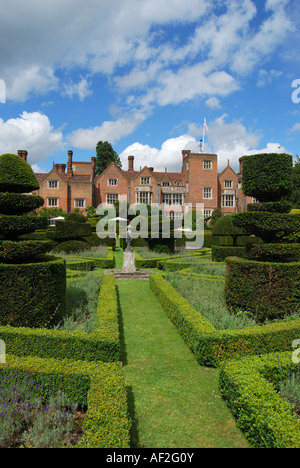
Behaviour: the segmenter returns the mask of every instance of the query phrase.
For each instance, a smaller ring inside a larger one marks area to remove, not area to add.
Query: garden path
[[[187,347],[176,329],[167,317],[162,307],[150,287],[149,281],[137,280],[118,280],[117,285],[122,321],[123,360],[126,383],[130,391],[130,410],[133,418],[132,447],[149,448],[247,448],[248,443],[236,426],[233,417],[221,398],[218,387],[218,370],[199,366],[195,358]]]

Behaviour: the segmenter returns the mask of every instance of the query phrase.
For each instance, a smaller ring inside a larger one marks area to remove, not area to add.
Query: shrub
[[[66,269],[64,260],[51,257],[47,257],[47,261],[34,263],[12,264],[0,264],[0,284],[1,288],[0,305],[0,325],[11,325],[17,327],[24,326],[36,328],[39,327],[50,327],[61,320],[65,312]]]
[[[7,356],[7,362],[11,369],[28,369],[38,384],[43,383],[45,392],[50,379],[51,381],[51,390],[63,392],[70,399],[86,410],[83,425],[83,436],[77,448],[130,448],[130,423],[127,405],[127,393],[121,363],[96,363],[80,362],[64,359],[60,360],[52,359],[43,359],[32,356],[20,359],[14,356]],[[5,369],[8,366],[2,365]]]
[[[290,194],[292,189],[292,183],[293,159],[292,155],[286,154],[275,153],[273,154],[259,154],[243,157],[242,180],[242,187],[244,195],[251,197],[253,197],[261,202],[278,201],[283,197]]]
[[[7,215],[19,215],[25,213],[30,212],[44,205],[44,199],[39,196],[31,196],[29,197],[26,195],[15,193],[0,193],[0,213]]]
[[[27,193],[34,191],[39,189],[39,184],[33,171],[29,164],[25,161],[19,156],[11,154],[5,154],[0,156],[0,192]]]
[[[272,202],[256,203],[248,204],[247,207],[247,211],[253,212],[253,211],[257,212],[258,211],[266,212],[281,213],[288,213],[291,211],[292,205],[290,202],[286,201],[279,201],[277,202]]]
[[[300,260],[300,244],[260,244],[256,245],[249,246],[250,256],[254,259],[259,259],[263,261],[280,262],[294,262]]]
[[[2,369],[0,376],[0,444],[1,448],[14,448],[19,446],[31,448],[50,448],[66,446],[71,441],[73,432],[75,427],[74,420],[75,422],[76,403],[72,405],[69,400],[61,391],[57,392],[53,390],[53,394],[48,397],[43,394],[43,385],[38,385],[29,371],[24,372],[18,369]],[[49,385],[51,388],[51,381]]]
[[[72,212],[66,216],[66,221],[69,222],[84,223],[86,222],[86,218],[83,214],[75,212]]]
[[[0,261],[17,263],[19,261],[27,261],[33,258],[42,256],[50,251],[52,247],[52,242],[48,241],[21,241],[17,242],[9,241],[0,241]]]
[[[92,235],[92,230],[91,226],[85,223],[79,222],[57,221],[55,227],[55,231],[50,233],[50,237],[54,240],[57,241],[76,240],[80,240],[84,237]],[[49,236],[48,232],[46,236]]]
[[[9,214],[0,214],[0,236],[2,241],[0,248],[0,288],[2,292],[0,300],[0,324],[6,325],[12,324],[17,327],[26,326],[38,327],[43,326],[51,326],[60,321],[65,310],[66,269],[64,261],[44,256],[53,245],[48,242],[42,242],[18,240],[18,236],[31,233],[37,229],[45,229],[49,226],[46,218],[25,216],[25,214],[41,204],[41,198],[23,194],[39,189],[39,184],[29,164],[19,156],[7,154],[0,156],[0,192],[4,193],[0,196],[1,211]],[[14,213],[23,213],[20,217]]]
[[[248,230],[252,234],[261,238],[268,243],[276,242],[276,236],[280,231],[284,236],[300,230],[300,216],[298,215],[285,214],[281,213],[276,214],[267,212],[244,212],[236,215],[233,219],[233,223],[238,227],[242,227]]]
[[[236,258],[226,258],[227,266],[225,290],[226,304],[235,310],[245,309],[251,312],[256,317],[258,321],[262,321],[268,318],[279,318],[286,314],[291,314],[299,311],[300,299],[300,272],[299,263],[273,263],[252,261]]]
[[[278,359],[286,366],[292,367],[290,352],[277,355],[273,353],[255,357],[254,356],[226,362],[221,369],[220,376],[220,386],[222,395],[236,419],[239,427],[244,433],[254,448],[300,448],[299,423],[292,412],[291,405],[281,399],[276,387],[271,383],[269,378],[278,373],[280,365]]]
[[[90,245],[86,242],[82,240],[70,240],[68,241],[64,241],[57,244],[52,250],[53,253],[63,253],[68,254],[77,253],[81,253],[90,248]]]
[[[242,258],[247,258],[248,256],[247,252],[245,247],[239,246],[221,246],[213,245],[212,248],[212,260],[215,262],[224,262],[227,257],[236,256]]]
[[[0,218],[0,233],[7,239],[17,239],[19,235],[30,233],[38,229],[46,229],[48,226],[48,222],[46,218],[38,217],[1,215]]]

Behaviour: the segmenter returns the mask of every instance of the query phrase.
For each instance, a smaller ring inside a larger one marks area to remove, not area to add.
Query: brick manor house
[[[100,175],[95,175],[96,158],[92,157],[90,162],[78,162],[73,160],[73,152],[69,150],[67,164],[53,163],[53,168],[47,173],[35,173],[40,185],[40,189],[33,193],[42,196],[45,200],[45,207],[58,207],[68,213],[77,208],[84,214],[88,205],[96,207],[100,204],[111,205],[117,200],[127,200],[130,204],[139,203],[164,205],[164,211],[172,218],[181,218],[185,204],[204,203],[204,216],[210,216],[215,208],[220,208],[223,214],[229,214],[240,211],[245,211],[248,203],[254,200],[244,196],[241,186],[241,171],[243,158],[240,158],[240,172],[236,173],[229,165],[220,173],[218,173],[218,158],[217,154],[195,153],[185,149],[182,153],[182,167],[181,172],[168,172],[167,168],[162,172],[156,172],[153,167],[145,167],[138,170],[134,167],[134,156],[128,156],[128,170],[121,170],[113,163]],[[27,160],[28,151],[18,151],[19,156]]]

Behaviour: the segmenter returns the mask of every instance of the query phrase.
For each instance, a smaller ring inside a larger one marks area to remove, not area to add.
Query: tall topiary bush
[[[265,243],[251,246],[247,254],[248,260],[227,259],[227,269],[225,289],[226,300],[228,305],[235,310],[240,310],[242,304],[260,320],[279,317],[288,314],[294,313],[300,310],[300,262],[300,244],[282,243],[282,239],[289,239],[292,234],[300,231],[300,214],[290,214],[291,205],[282,199],[292,191],[292,156],[285,154],[260,154],[245,157],[243,162],[242,181],[244,194],[255,198],[260,202],[248,205],[247,212],[235,214],[233,222],[236,227],[245,229],[250,233],[261,238]]]
[[[29,164],[19,156],[11,154],[5,154],[0,157],[0,287],[1,291],[0,300],[0,325],[40,327],[49,327],[58,323],[63,317],[65,310],[66,278],[65,261],[45,255],[52,249],[52,241],[19,240],[19,236],[30,233],[38,229],[47,229],[47,219],[28,215],[32,211],[44,205],[44,198],[28,194],[30,192],[39,188],[38,182]]]
[[[90,249],[90,246],[86,238],[92,235],[92,226],[86,223],[86,217],[79,213],[74,212],[67,215],[66,220],[62,221],[56,221],[55,230],[47,232],[46,236],[56,242],[53,252],[57,253],[61,252],[68,253],[78,253]]]

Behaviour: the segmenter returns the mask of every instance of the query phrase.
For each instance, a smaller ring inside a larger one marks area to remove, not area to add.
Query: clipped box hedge
[[[4,326],[0,327],[0,339],[5,341],[7,353],[19,356],[38,356],[44,358],[50,357],[60,359],[66,358],[78,360],[93,361],[111,362],[120,360],[121,347],[120,343],[118,313],[118,305],[115,281],[114,275],[105,275],[102,281],[100,289],[97,307],[98,319],[98,326],[96,331],[89,334],[84,332],[64,331],[58,331],[46,329],[36,329],[20,327]]]
[[[212,248],[212,260],[215,262],[224,262],[227,257],[231,257],[236,256],[242,258],[247,258],[248,254],[246,248],[241,246],[225,246],[213,245]]]
[[[241,357],[247,355],[253,355],[271,352],[288,350],[294,340],[299,339],[300,333],[300,319],[293,321],[277,323],[261,326],[256,326],[239,330],[216,330],[214,326],[195,309],[191,306],[189,302],[181,296],[161,274],[150,275],[150,286],[158,298],[169,318],[176,327],[188,346],[194,354],[200,365],[218,367],[224,360]]]
[[[135,264],[137,268],[156,268],[160,263],[165,268],[169,270],[169,265],[171,269],[173,267],[176,269],[181,269],[186,267],[187,265],[190,266],[187,259],[186,264],[182,263],[178,264],[177,260],[180,259],[187,258],[190,256],[210,256],[211,250],[207,248],[197,251],[191,251],[188,257],[186,254],[179,255],[180,253],[169,257],[153,258],[146,259],[141,257],[135,250]]]
[[[300,262],[288,263],[260,262],[253,260],[247,260],[235,257],[229,257],[226,259],[227,267],[226,272],[225,295],[227,305],[235,310],[243,309],[251,312],[260,321],[270,318],[279,318],[286,314],[291,314],[297,312],[300,306]]]
[[[108,251],[108,254],[106,258],[99,258],[79,256],[77,261],[69,262],[67,264],[67,268],[71,270],[79,270],[83,271],[87,270],[88,271],[92,270],[96,268],[109,269],[113,269],[115,265],[114,254],[112,247],[107,247]]]
[[[296,368],[291,359],[291,351],[283,353],[273,353],[260,356],[245,357],[239,360],[230,360],[220,369],[220,389],[223,397],[237,421],[237,425],[245,434],[251,445],[255,448],[300,448],[300,422],[292,411],[291,405],[280,398],[276,384],[276,375],[282,372],[283,367],[291,369]]]
[[[44,391],[46,391],[49,378],[51,382],[51,389],[64,392],[71,400],[86,409],[83,425],[83,436],[80,443],[73,448],[130,448],[130,422],[127,405],[127,392],[121,363],[90,363],[82,361],[47,359],[29,356],[21,359],[15,356],[6,355],[6,364],[0,364],[0,369],[8,367],[9,371],[16,368],[30,371],[37,383],[44,383]]]
[[[194,260],[199,257],[203,258],[206,257],[211,258],[211,249],[207,248],[197,251],[191,251],[190,255],[183,255],[177,254],[177,255],[170,258],[166,258],[161,260],[160,262],[162,265],[164,270],[167,271],[177,271],[179,270],[188,268],[192,266],[191,263],[191,258]]]

